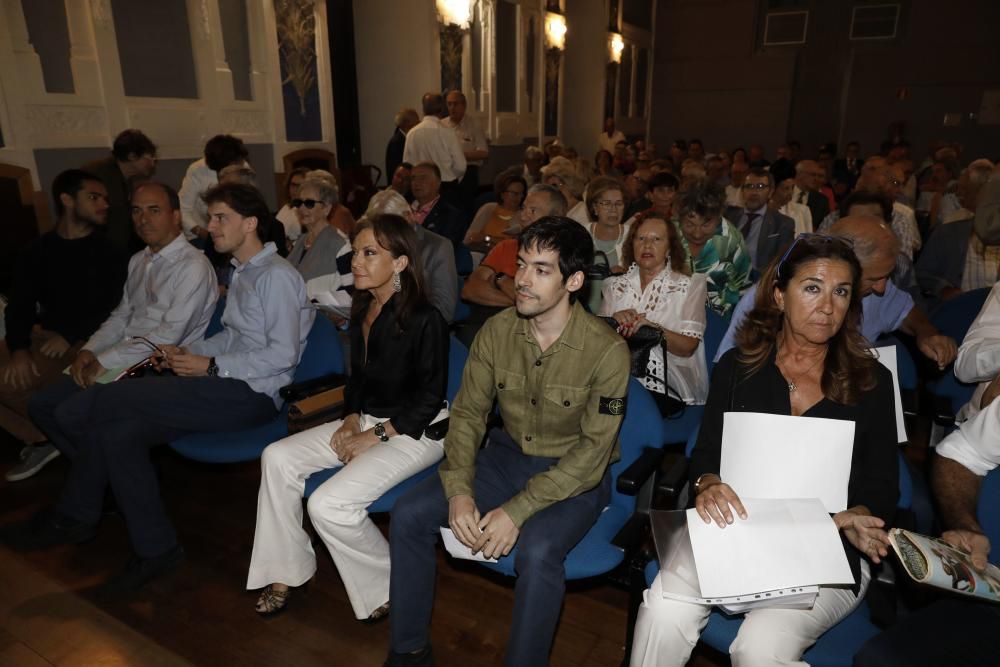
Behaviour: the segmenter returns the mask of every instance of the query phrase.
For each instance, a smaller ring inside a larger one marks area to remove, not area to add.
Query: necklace
[[[786,382],[790,393],[795,392],[797,388],[796,380],[800,379],[806,375],[822,361],[826,355],[822,355],[815,361],[804,371]]]

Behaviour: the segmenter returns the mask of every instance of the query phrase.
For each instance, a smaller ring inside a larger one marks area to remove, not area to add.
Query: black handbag
[[[631,356],[631,363],[630,374],[637,378],[646,378],[648,374],[647,370],[651,350],[657,346],[663,344],[663,334],[660,329],[647,326],[640,326],[632,335],[625,339],[628,345]],[[601,318],[617,331],[620,325],[615,318],[610,317]]]

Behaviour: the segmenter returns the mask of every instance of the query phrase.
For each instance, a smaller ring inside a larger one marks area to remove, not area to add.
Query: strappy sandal
[[[376,623],[388,617],[390,610],[390,602],[386,602],[371,613],[372,614],[363,621],[370,624]]]
[[[284,611],[287,607],[290,592],[290,588],[283,591],[275,590],[270,584],[261,592],[256,605],[255,610],[261,617],[272,617]]]

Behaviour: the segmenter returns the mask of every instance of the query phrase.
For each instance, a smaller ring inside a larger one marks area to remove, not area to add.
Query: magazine
[[[889,535],[892,546],[907,573],[915,581],[946,590],[995,602],[1000,602],[1000,568],[993,564],[988,564],[984,572],[977,571],[973,566],[969,554],[941,540],[897,528],[890,531]]]

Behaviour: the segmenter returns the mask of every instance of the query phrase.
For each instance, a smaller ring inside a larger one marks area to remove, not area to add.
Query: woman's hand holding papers
[[[890,543],[888,534],[884,529],[884,521],[878,517],[872,516],[866,508],[862,505],[834,514],[834,522],[854,547],[866,555],[873,563],[877,564],[889,554]]]
[[[734,522],[733,509],[740,518],[745,520],[748,515],[746,510],[738,496],[729,485],[724,483],[716,475],[706,475],[701,482],[695,501],[696,510],[705,523],[710,523],[714,520],[720,528],[725,528],[726,525]]]

